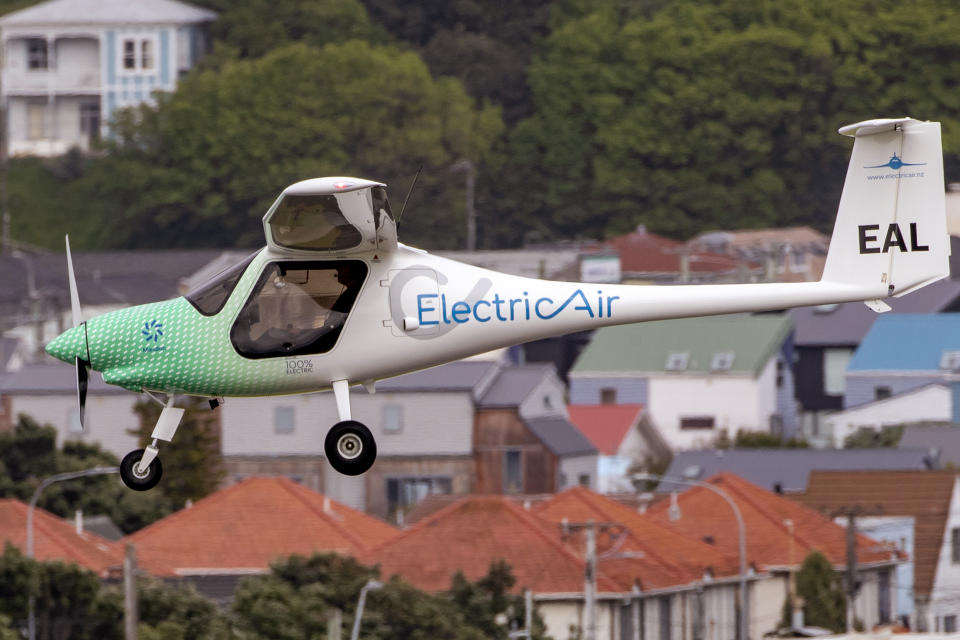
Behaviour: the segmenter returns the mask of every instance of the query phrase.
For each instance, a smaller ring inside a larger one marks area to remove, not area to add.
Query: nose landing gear
[[[185,410],[173,407],[174,396],[170,394],[152,433],[152,443],[145,448],[132,451],[123,458],[120,467],[121,480],[128,488],[139,491],[145,491],[155,487],[162,477],[162,465],[158,456],[158,441],[162,440],[167,442],[171,441],[175,434]]]

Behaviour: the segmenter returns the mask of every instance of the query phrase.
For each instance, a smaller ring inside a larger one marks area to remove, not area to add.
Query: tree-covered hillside
[[[532,0],[514,3],[363,0],[202,0],[221,15],[212,28],[214,51],[170,96],[158,96],[156,105],[120,115],[101,153],[50,160],[14,160],[10,169],[10,201],[16,239],[57,248],[68,230],[81,248],[253,245],[260,242],[260,219],[268,203],[291,181],[322,175],[358,175],[390,182],[396,202],[402,199],[419,165],[425,170],[401,224],[403,241],[429,248],[459,248],[464,239],[464,178],[450,166],[466,157],[477,167],[477,205],[480,246],[514,247],[528,240],[607,236],[643,223],[651,230],[683,239],[704,230],[807,224],[830,231],[851,144],[836,134],[838,126],[867,118],[906,115],[943,122],[947,179],[960,179],[960,15],[951,1],[921,0],[906,4],[890,0]]]

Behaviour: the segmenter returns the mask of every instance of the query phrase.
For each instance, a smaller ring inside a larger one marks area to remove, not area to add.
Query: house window
[[[951,560],[953,564],[960,564],[960,528],[951,528]]]
[[[31,38],[27,40],[27,63],[28,69],[35,70],[44,70],[48,68],[48,51],[46,39],[36,38]]]
[[[874,388],[874,400],[881,400],[892,397],[892,392],[891,387],[887,386],[878,386]]]
[[[403,426],[403,406],[395,404],[383,405],[382,412],[382,429],[384,434],[394,434],[402,432]]]
[[[729,371],[732,367],[735,356],[734,352],[718,352],[713,354],[711,362],[711,371]]]
[[[953,615],[944,616],[943,621],[943,631],[946,633],[957,633],[957,615],[953,614]]]
[[[278,406],[274,408],[274,430],[276,434],[289,434],[294,432],[295,422],[295,409],[291,406]]]
[[[659,640],[672,640],[671,602],[671,596],[658,597]]]
[[[67,430],[68,434],[79,434],[83,433],[83,427],[80,421],[80,412],[78,407],[75,407],[68,410],[67,421]]]
[[[388,509],[391,514],[404,509],[411,507],[431,494],[450,494],[452,490],[452,478],[445,476],[435,477],[407,477],[387,478],[386,483],[386,489]]]
[[[784,384],[785,378],[785,364],[783,360],[777,358],[776,365],[776,389],[782,389]]]
[[[578,482],[579,486],[586,488],[590,488],[590,474],[586,473],[578,474]]]
[[[503,489],[504,493],[517,493],[521,492],[523,488],[522,473],[522,452],[518,450],[506,450],[504,456]]]
[[[137,68],[136,41],[132,39],[127,39],[123,41],[123,68],[126,70],[134,70]]]
[[[602,388],[600,391],[600,404],[616,404],[617,400],[617,389],[613,388]]]
[[[27,133],[29,139],[34,140],[43,139],[47,137],[47,105],[43,102],[29,102],[27,105],[27,114],[28,126]]]
[[[846,348],[834,348],[830,349],[825,349],[823,353],[823,367],[824,391],[825,395],[839,396],[844,394],[845,390],[845,377],[848,366],[853,354],[853,350]]]
[[[154,69],[154,61],[153,44],[152,40],[145,39],[140,42],[141,47],[140,68],[146,70]]]
[[[668,354],[665,364],[665,369],[669,371],[682,371],[687,369],[689,360],[689,352],[673,352]]]
[[[565,473],[560,472],[558,475],[558,489],[562,489],[566,488],[567,484],[567,478]]]
[[[890,573],[889,569],[883,569],[878,574],[878,615],[880,623],[888,623],[891,619],[891,586]]]
[[[100,134],[100,105],[98,101],[80,104],[80,131],[92,141],[99,140]]]
[[[687,430],[713,429],[715,425],[715,418],[712,416],[689,416],[689,417],[680,417],[680,430]]]

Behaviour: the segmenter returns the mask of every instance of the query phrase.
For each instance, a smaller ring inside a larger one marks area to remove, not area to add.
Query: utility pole
[[[454,171],[464,171],[466,178],[465,190],[466,226],[466,249],[471,252],[476,250],[476,224],[475,201],[475,188],[476,168],[472,161],[467,158],[464,158],[451,165],[450,169]]]
[[[613,541],[609,548],[601,557],[614,557],[624,537],[626,529],[622,524],[607,522],[598,523],[592,520],[584,523],[569,523],[565,522],[561,525],[564,536],[577,531],[583,530],[585,534],[584,600],[583,629],[582,640],[596,640],[597,614],[597,531],[612,536]]]
[[[136,551],[133,543],[128,543],[125,548],[123,568],[124,612],[124,640],[137,640],[137,629],[139,621],[136,582]]]

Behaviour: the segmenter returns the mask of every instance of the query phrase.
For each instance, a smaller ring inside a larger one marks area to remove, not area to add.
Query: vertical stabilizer
[[[839,133],[854,137],[855,141],[822,280],[853,284],[877,290],[879,297],[903,294],[949,275],[949,238],[947,234],[940,123],[901,118],[866,121],[841,128]]]

